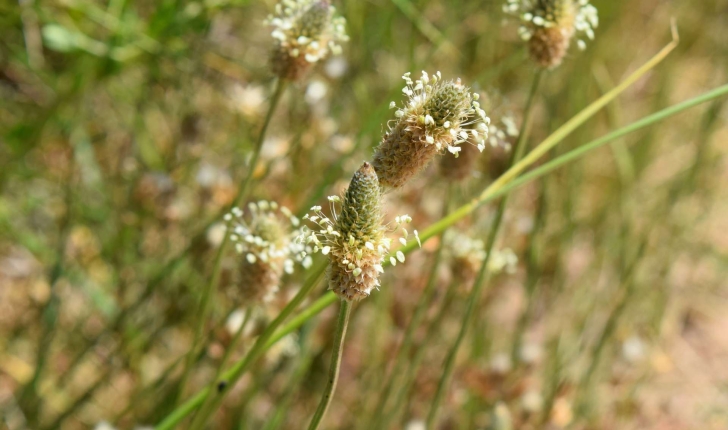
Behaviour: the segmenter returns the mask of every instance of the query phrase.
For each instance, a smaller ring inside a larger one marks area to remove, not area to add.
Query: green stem
[[[525,262],[526,267],[525,296],[526,304],[518,320],[511,347],[511,362],[515,364],[518,360],[523,340],[529,321],[531,320],[534,308],[535,294],[536,287],[541,275],[538,252],[538,246],[535,240],[544,226],[546,215],[546,203],[547,199],[546,192],[546,185],[543,180],[540,189],[533,228],[528,234],[528,241]]]
[[[352,307],[352,303],[346,300],[341,300],[340,310],[334,337],[332,355],[327,382],[322,398],[307,430],[314,430],[318,429],[331,403],[337,385],[343,350],[343,345],[348,325]]]
[[[430,429],[434,426],[439,408],[454,370],[455,359],[469,327],[471,326],[475,315],[475,309],[480,301],[481,294],[488,278],[488,272],[487,268],[494,248],[507,203],[507,195],[502,198],[497,210],[496,216],[487,239],[485,250],[486,256],[481,265],[479,272],[469,296],[465,313],[463,317],[458,335],[446,358],[444,370],[440,378],[437,389],[426,420],[426,428]],[[543,72],[539,69],[534,77],[524,111],[523,123],[509,164],[512,166],[520,160],[524,152],[529,131],[533,103],[537,94]]]
[[[581,381],[580,381],[579,394],[580,403],[577,411],[580,416],[584,416],[588,407],[593,378],[599,366],[603,352],[605,348],[611,339],[623,314],[636,292],[634,276],[637,268],[644,255],[649,236],[649,230],[644,236],[638,249],[637,254],[623,273],[617,303],[610,313],[604,327],[592,352],[590,364]]]
[[[231,340],[219,364],[215,377],[207,390],[212,391],[225,382],[222,380],[222,376],[229,357],[236,348],[249,321],[253,312],[253,306],[248,306],[245,312],[245,315],[243,321]],[[201,429],[204,425],[204,423],[201,417],[206,416],[211,413],[210,409],[211,405],[211,397],[208,397],[200,408],[199,412],[194,418],[190,426],[191,430]]]
[[[178,388],[177,401],[183,395],[192,369],[192,365],[199,349],[203,346],[204,330],[209,315],[211,299],[220,279],[223,259],[230,241],[226,233],[216,255],[210,280],[202,294],[198,308],[198,319],[192,344],[186,360],[183,374]],[[258,160],[265,140],[265,136],[276,108],[287,85],[287,80],[277,80],[276,89],[270,103],[268,111],[262,128],[257,140],[246,177],[234,201],[233,207],[237,207],[246,199]]]
[[[264,123],[256,143],[252,157],[249,164],[249,169],[245,179],[234,201],[234,206],[240,206],[246,200],[252,180],[255,172],[255,168],[258,162],[265,139],[266,134],[277,106],[288,84],[288,80],[279,79],[276,84],[276,88],[271,100],[267,114],[265,118]]]
[[[266,350],[269,342],[279,327],[301,303],[318,283],[326,268],[326,264],[320,264],[306,280],[304,284],[294,297],[258,338],[256,342],[244,358],[223,374],[223,380],[227,382],[225,390],[211,390],[207,387],[179,406],[162,420],[155,428],[155,430],[169,430],[175,427],[179,422],[198,408],[209,395],[213,397],[212,405],[209,412],[214,412],[221,403],[225,395],[230,389],[250,367]],[[206,420],[209,417],[202,417]]]
[[[42,329],[36,353],[36,365],[31,379],[22,389],[19,403],[31,427],[37,426],[42,412],[43,400],[39,394],[39,384],[44,372],[56,332],[56,328],[60,306],[60,299],[57,289],[57,284],[65,269],[65,252],[71,228],[72,198],[72,191],[74,187],[73,175],[75,168],[75,159],[73,153],[70,158],[64,200],[66,211],[60,222],[59,235],[56,251],[56,259],[49,275],[49,282],[50,292],[48,300],[45,304],[41,313]],[[71,145],[71,151],[75,150],[75,146]]]
[[[395,363],[389,376],[386,380],[386,384],[379,397],[372,419],[373,425],[369,428],[383,428],[382,423],[385,418],[384,411],[385,406],[393,388],[395,380],[398,380],[403,373],[403,367],[407,362],[406,358],[410,355],[415,332],[421,325],[422,320],[428,307],[431,303],[433,297],[436,290],[438,269],[442,254],[443,246],[443,241],[441,235],[439,244],[432,261],[429,275],[426,286],[419,298],[411,319],[406,329],[404,337],[395,359]],[[448,186],[446,192],[446,201],[452,194],[452,186]],[[448,203],[446,202],[443,209],[443,216],[447,215],[448,207]]]
[[[382,429],[388,428],[389,422],[397,417],[399,411],[408,397],[415,378],[416,373],[427,349],[425,341],[433,339],[438,328],[442,327],[442,323],[449,310],[455,296],[457,285],[452,282],[448,287],[439,310],[435,317],[429,324],[423,337],[424,341],[420,341],[419,345],[414,349],[415,353],[411,360],[408,361],[408,366],[405,372],[403,382],[400,387],[395,398],[393,407],[387,412],[382,422]]]

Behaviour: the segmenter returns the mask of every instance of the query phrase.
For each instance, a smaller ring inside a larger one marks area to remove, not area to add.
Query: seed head
[[[490,121],[478,102],[478,95],[469,91],[460,81],[443,81],[439,72],[431,76],[423,71],[421,78],[413,82],[408,72],[403,77],[406,83],[403,93],[409,98],[405,106],[397,109],[395,113],[396,119],[391,123],[373,157],[373,165],[383,189],[395,189],[401,187],[411,178],[427,166],[434,156],[447,152],[457,157],[462,150],[460,144],[468,142],[474,143],[481,152],[484,148]],[[396,104],[392,102],[389,107],[395,108]]]
[[[274,27],[272,35],[276,42],[271,55],[271,62],[274,73],[283,79],[292,80],[299,80],[311,65],[327,57],[329,53],[338,54],[342,51],[340,44],[348,40],[345,30],[345,19],[334,15],[335,9],[327,0],[283,0],[276,5],[275,14],[268,17],[266,23]]]
[[[487,254],[482,240],[477,239],[473,239],[461,233],[455,232],[450,232],[446,235],[445,239],[450,259],[453,279],[457,285],[468,288],[474,281]],[[501,250],[495,250],[488,263],[488,271],[492,274],[497,274],[503,272],[510,273],[514,273],[518,261],[517,257],[511,249],[506,248]]]
[[[239,267],[240,293],[244,300],[254,302],[267,301],[276,293],[283,273],[293,273],[294,261],[303,261],[302,252],[305,248],[293,240],[301,233],[296,228],[300,222],[288,209],[273,202],[261,201],[248,204],[248,217],[240,208],[234,208],[224,218],[228,224],[229,238],[235,245],[236,251],[243,256]]]
[[[591,41],[594,37],[594,30],[598,25],[598,10],[586,0],[507,0],[503,8],[505,12],[518,18],[521,22],[519,33],[522,39],[528,42],[529,50],[532,59],[540,66],[544,68],[552,68],[560,65],[568,50],[574,34],[583,33]],[[578,47],[583,50],[586,46],[586,42],[580,38],[577,42]]]
[[[313,247],[313,252],[320,252],[330,258],[329,274],[329,288],[341,298],[350,301],[359,300],[368,296],[372,290],[380,285],[379,276],[383,271],[382,263],[389,252],[391,240],[386,237],[387,227],[382,225],[381,192],[377,175],[371,165],[365,162],[354,175],[343,197],[334,196],[328,197],[331,204],[332,219],[324,215],[320,206],[311,207],[312,215],[307,215],[303,218],[316,225],[316,230],[305,229],[297,242]],[[397,226],[410,222],[411,218],[405,215],[396,218]],[[392,263],[404,262],[404,255],[400,252]],[[337,205],[341,208],[337,215]],[[407,234],[403,228],[405,239]]]

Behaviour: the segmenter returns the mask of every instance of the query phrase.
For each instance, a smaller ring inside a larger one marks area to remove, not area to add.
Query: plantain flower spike
[[[369,296],[372,290],[380,285],[379,276],[383,271],[383,263],[390,249],[391,241],[386,235],[389,229],[382,224],[381,191],[376,173],[370,163],[365,162],[354,175],[343,197],[330,196],[332,219],[325,215],[319,205],[311,208],[313,215],[307,215],[303,218],[316,226],[315,230],[305,229],[299,239],[300,243],[313,247],[313,251],[328,256],[330,263],[328,275],[329,287],[340,298],[349,301],[357,301]],[[409,216],[405,215],[396,218],[397,228],[402,228],[404,238],[400,238],[401,243],[406,244],[407,231],[400,226],[411,221]],[[390,263],[395,266],[397,261],[404,262],[405,258],[403,252],[397,252],[395,257],[391,257]],[[336,212],[339,205],[340,211]]]
[[[598,26],[598,10],[587,0],[507,0],[503,8],[505,13],[518,17],[521,22],[519,34],[523,40],[527,41],[531,57],[539,66],[547,69],[556,67],[560,64],[567,53],[572,39],[576,35],[585,35],[588,40],[594,40],[594,31]],[[582,38],[577,38],[577,44],[580,50],[586,49],[586,41]]]
[[[408,98],[406,104],[395,112],[396,119],[389,124],[388,129],[374,155],[372,164],[379,178],[380,185],[386,190],[400,188],[410,179],[427,166],[434,156],[448,152],[457,158],[463,149],[460,144],[471,142],[482,152],[485,147],[490,120],[478,102],[479,97],[478,93],[473,93],[458,80],[454,81],[443,81],[439,72],[431,76],[423,71],[420,79],[413,81],[407,72],[403,77],[406,83],[403,92]],[[396,103],[392,102],[389,107],[396,108]]]
[[[301,232],[296,228],[301,223],[286,207],[280,206],[275,202],[260,201],[248,203],[248,216],[239,208],[233,208],[224,218],[228,225],[229,238],[235,246],[236,251],[244,257],[238,270],[240,281],[240,294],[247,303],[265,302],[270,300],[278,290],[281,278],[284,273],[293,273],[295,261],[303,262],[304,267],[310,266],[310,261],[304,261],[302,254],[305,248],[294,240]]]
[[[345,28],[346,22],[343,17],[335,16],[335,8],[326,0],[283,0],[275,7],[275,14],[268,17],[265,23],[273,27],[272,36],[275,40],[275,45],[271,54],[271,63],[273,71],[280,78],[293,81],[299,80],[312,65],[325,58],[331,53],[337,55],[341,53],[341,43],[348,41]]]

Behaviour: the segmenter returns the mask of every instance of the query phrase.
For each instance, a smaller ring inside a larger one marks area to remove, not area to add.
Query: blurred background
[[[275,81],[267,61],[273,40],[263,20],[274,10],[275,1],[241,0],[184,1],[19,0],[0,4],[0,428],[131,428],[155,424],[175,408],[182,359],[192,343],[198,302],[223,233],[221,221],[248,169],[254,168],[253,199],[275,200],[300,215],[343,189],[362,161],[369,159],[393,113],[389,101],[401,102],[402,73],[439,70],[486,94],[494,123],[506,116],[519,125],[534,69],[513,22],[505,18],[500,0],[378,0],[334,2],[350,37],[341,54],[318,64],[306,78],[288,88],[273,119],[258,165],[248,166],[253,143],[261,127]],[[513,193],[497,245],[503,263],[486,289],[441,409],[439,429],[724,429],[728,427],[728,114],[723,97],[616,141]],[[323,427],[335,429],[421,428],[466,304],[468,251],[486,236],[496,205],[485,205],[445,234],[441,264],[430,274],[438,238],[409,255],[407,263],[387,270],[380,289],[353,311],[336,397]],[[536,100],[530,145],[534,145],[645,62],[670,40],[670,19],[675,18],[682,39],[675,52],[545,157],[551,158],[644,116],[728,82],[728,0],[593,0],[601,18],[595,39],[583,53],[573,48],[561,67],[545,74]],[[297,429],[310,418],[325,383],[335,311],[330,307],[276,344],[231,391],[210,428]],[[386,195],[387,218],[407,212],[420,231],[441,217],[444,207],[464,204],[501,173],[510,137],[504,136],[496,148],[487,148],[468,179],[453,184],[439,175],[437,162],[401,191]],[[213,298],[207,342],[194,367],[184,399],[209,383],[240,319],[245,298],[236,293],[235,272],[240,256],[225,256],[221,285]],[[411,314],[430,276],[437,282],[435,296],[415,334],[407,376],[393,387],[385,425],[373,421]],[[306,275],[300,269],[285,278],[276,299],[258,307],[233,358],[237,360],[298,289]],[[311,301],[325,292],[319,284]],[[33,380],[37,395],[26,395]]]

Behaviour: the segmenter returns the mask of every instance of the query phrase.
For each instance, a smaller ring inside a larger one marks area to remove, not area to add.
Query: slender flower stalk
[[[390,125],[374,155],[372,164],[384,190],[400,188],[410,179],[425,168],[436,155],[448,152],[456,157],[463,150],[460,145],[473,139],[480,152],[484,150],[490,121],[478,102],[479,97],[478,93],[473,93],[458,80],[454,81],[443,81],[439,72],[431,76],[423,71],[420,79],[413,81],[407,72],[403,77],[406,83],[403,92],[409,98],[404,107],[397,108],[394,121]],[[396,108],[396,103],[392,102],[389,107]]]
[[[436,392],[427,417],[427,428],[433,428],[439,408],[453,372],[455,359],[467,331],[472,324],[475,313],[475,309],[480,299],[482,290],[488,279],[489,273],[488,269],[493,253],[495,242],[499,232],[507,202],[507,195],[504,195],[497,209],[495,219],[486,240],[485,255],[469,296],[466,309],[462,319],[460,330],[453,345],[448,352],[443,373],[439,381]],[[524,118],[517,142],[513,152],[510,164],[512,166],[520,160],[523,155],[530,125],[530,118],[534,100],[538,91],[542,73],[538,71],[534,78],[524,111]]]
[[[318,429],[331,403],[338,380],[343,351],[343,345],[353,304],[350,300],[342,299],[340,302],[340,309],[334,336],[332,355],[327,382],[322,398],[316,411],[308,427],[309,430],[314,430]]]
[[[209,390],[214,390],[219,384],[223,384],[222,377],[224,370],[230,356],[237,346],[244,333],[253,313],[253,306],[247,306],[244,317],[239,326],[235,331],[233,336],[228,345],[219,364],[214,378],[210,384]],[[202,428],[204,425],[204,419],[210,412],[209,410],[212,406],[211,398],[207,398],[201,407],[200,410],[190,425],[190,430],[194,430]]]
[[[224,390],[211,390],[206,387],[178,407],[155,426],[155,430],[170,430],[176,427],[182,420],[200,407],[208,398],[212,398],[212,405],[208,410],[208,415],[205,419],[220,406],[225,396],[256,360],[262,356],[268,347],[272,344],[271,340],[278,328],[303,301],[319,282],[325,270],[325,266],[321,265],[314,267],[301,288],[291,301],[283,309],[279,314],[265,329],[258,337],[254,345],[242,360],[238,362],[223,374],[223,379],[226,383]]]
[[[519,34],[523,40],[528,42],[529,53],[532,59],[541,67],[549,69],[560,65],[567,53],[573,37],[583,35],[590,40],[594,39],[594,30],[599,24],[597,9],[586,0],[507,0],[503,7],[503,11],[520,19]],[[582,51],[587,47],[584,38],[577,38],[577,45]]]
[[[202,293],[198,307],[198,319],[192,344],[187,356],[183,373],[177,392],[177,402],[184,393],[192,366],[193,360],[201,346],[205,326],[209,312],[211,297],[219,283],[222,266],[222,262],[230,242],[228,234],[226,235],[218,249],[214,262],[210,281]],[[255,146],[246,177],[234,201],[233,207],[237,207],[247,197],[254,171],[262,149],[266,134],[276,108],[287,86],[286,81],[279,79],[277,83],[275,92],[270,102],[269,108]]]

